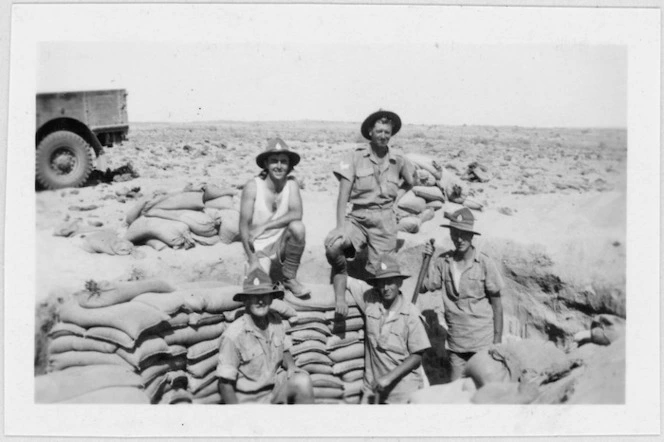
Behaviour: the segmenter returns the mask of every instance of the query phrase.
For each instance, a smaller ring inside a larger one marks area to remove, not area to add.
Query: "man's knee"
[[[288,231],[292,238],[299,242],[305,241],[305,233],[306,235],[305,227],[302,221],[296,220],[289,223],[288,227]]]
[[[289,395],[298,397],[303,398],[308,398],[313,399],[313,384],[311,379],[309,375],[305,373],[295,373],[288,381],[288,389],[290,393]]]
[[[345,253],[344,248],[344,239],[338,239],[325,248],[325,252],[326,256],[328,262],[331,266],[334,274],[345,273],[347,272],[347,266]]]

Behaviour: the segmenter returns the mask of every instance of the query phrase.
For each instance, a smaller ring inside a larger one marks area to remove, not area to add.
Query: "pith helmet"
[[[380,110],[373,113],[367,117],[364,121],[361,126],[361,133],[364,137],[369,140],[371,139],[370,132],[373,128],[376,121],[384,117],[390,119],[392,122],[392,135],[394,135],[400,130],[401,126],[401,120],[399,116],[395,113],[390,111],[384,110]]]
[[[269,140],[265,151],[261,152],[256,158],[256,164],[261,168],[265,168],[265,162],[269,155],[275,153],[283,153],[288,155],[290,162],[290,166],[293,167],[297,165],[300,161],[300,155],[293,151],[289,149],[288,145],[280,138],[273,138]]]
[[[253,296],[271,294],[276,298],[283,298],[284,294],[283,290],[276,288],[268,275],[260,268],[254,268],[245,277],[243,284],[243,291],[234,295],[233,300],[241,303],[245,296]]]

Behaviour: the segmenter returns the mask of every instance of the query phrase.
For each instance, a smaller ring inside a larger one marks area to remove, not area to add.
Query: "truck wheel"
[[[39,143],[36,153],[36,177],[39,183],[48,189],[56,189],[68,187],[78,187],[85,183],[93,169],[93,150],[83,138],[70,131],[63,130],[50,133]]]

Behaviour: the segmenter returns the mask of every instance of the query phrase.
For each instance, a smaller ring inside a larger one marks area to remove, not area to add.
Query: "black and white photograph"
[[[655,435],[660,433],[660,9],[621,8],[352,4],[15,4],[10,8],[4,260],[5,302],[5,433],[13,436],[332,437]]]

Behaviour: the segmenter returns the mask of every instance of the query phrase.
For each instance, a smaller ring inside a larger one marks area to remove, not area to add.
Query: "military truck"
[[[125,89],[47,93],[39,93],[36,97],[36,181],[47,189],[56,189],[68,187],[78,187],[84,184],[94,168],[95,157],[99,158],[104,154],[104,147],[110,147],[127,139],[128,130],[127,105],[127,93]]]

